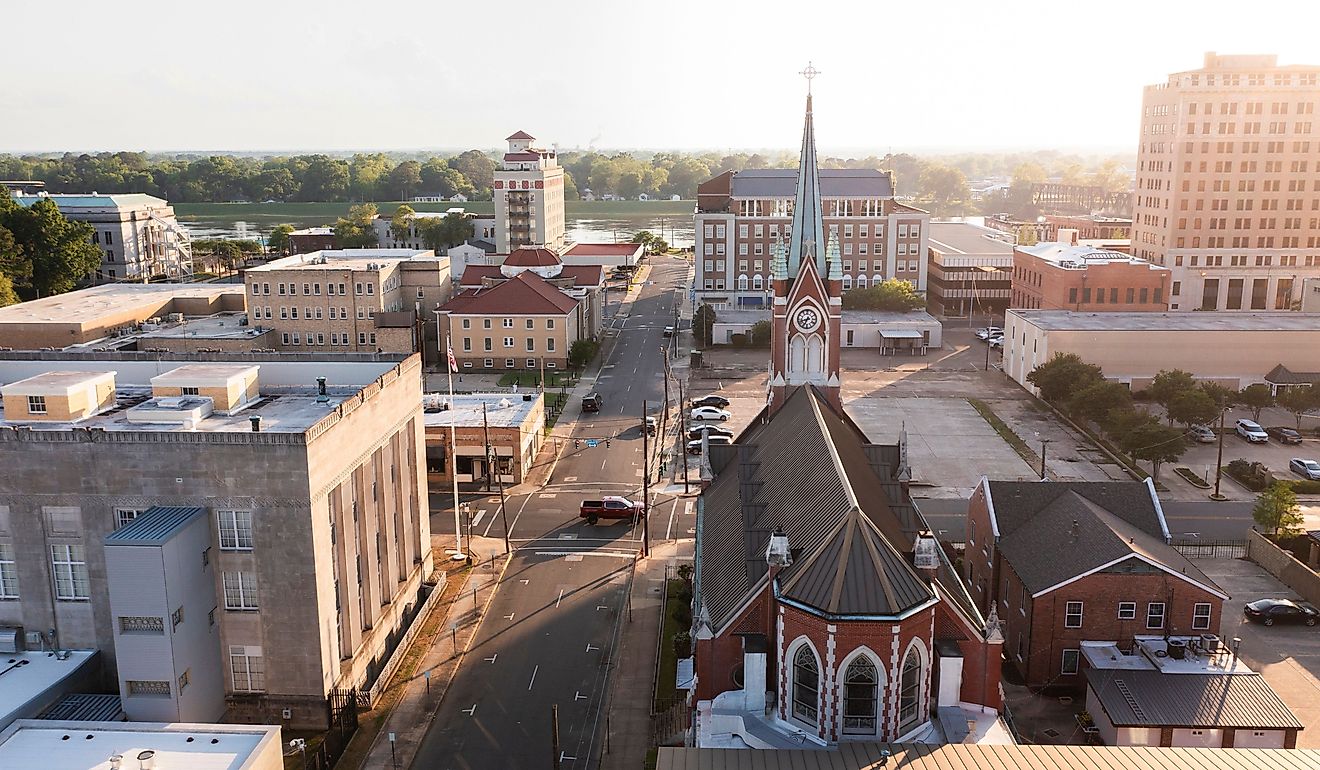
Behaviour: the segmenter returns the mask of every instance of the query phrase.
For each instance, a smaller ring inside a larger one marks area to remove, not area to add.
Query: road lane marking
[[[514,619],[516,613],[508,613],[510,614],[504,616],[504,619],[509,620],[511,620],[510,621]]]
[[[486,509],[479,509],[476,517],[472,520],[471,525],[473,528],[477,527],[484,516],[486,515],[487,511]]]
[[[537,673],[539,670],[539,665],[535,666],[527,689],[530,691],[532,690]]]
[[[530,495],[524,496],[523,502],[520,506],[518,511],[514,518],[513,522],[510,525],[508,534],[511,536],[512,532],[516,527],[520,517],[527,504],[531,499]]]
[[[568,476],[562,480],[567,483],[577,482],[579,478],[578,476]]]
[[[494,664],[497,661],[498,653],[493,655],[484,659],[486,662]]]
[[[474,703],[470,708],[466,709],[462,709],[462,712],[470,716],[474,716],[475,711],[478,705]]]
[[[574,699],[575,701],[585,699],[586,699],[590,696],[582,694],[580,691],[575,691],[575,695]]]
[[[519,580],[520,584],[525,585],[529,584],[529,579],[521,579]]]
[[[600,648],[596,646],[591,644],[587,644],[585,652],[589,653],[594,651],[598,651]]]
[[[667,540],[672,539],[671,535],[677,510],[678,499],[676,498],[674,501],[669,518],[665,538]]]
[[[689,515],[694,513],[694,503],[690,500],[685,503],[684,515]]]
[[[564,589],[560,589],[558,597],[556,601],[555,607],[559,609],[564,593]]]
[[[552,499],[557,497],[557,493],[541,493],[537,495],[539,499]]]
[[[629,551],[623,552],[595,550],[593,551],[535,551],[534,554],[540,556],[552,556],[575,557],[580,558],[584,556],[609,557],[631,559],[636,559],[637,555],[637,551]]]

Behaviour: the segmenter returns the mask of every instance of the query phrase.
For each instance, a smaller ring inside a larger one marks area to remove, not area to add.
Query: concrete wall
[[[1305,600],[1314,604],[1320,602],[1320,575],[1305,564],[1277,546],[1255,530],[1249,530],[1247,541],[1247,557],[1258,564],[1302,596]]]

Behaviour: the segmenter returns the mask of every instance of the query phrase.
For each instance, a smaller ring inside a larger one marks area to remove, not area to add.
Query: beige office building
[[[494,173],[493,196],[495,207],[495,223],[494,240],[498,253],[506,254],[521,246],[533,245],[544,246],[557,250],[563,248],[565,241],[564,195],[564,170],[558,163],[556,150],[539,148],[534,145],[535,138],[522,130],[506,138],[508,149]]]
[[[349,354],[332,360],[288,362],[266,354],[170,356],[129,353],[7,353],[0,363],[0,595],[0,625],[55,634],[50,646],[101,651],[109,688],[117,679],[127,707],[136,693],[169,698],[204,687],[224,688],[207,700],[230,720],[267,722],[297,728],[324,728],[330,692],[370,686],[425,595],[422,581],[432,573],[419,358]],[[181,547],[188,564],[189,597],[181,600],[169,564],[133,555]],[[171,606],[147,611],[138,597],[169,595]],[[179,541],[165,537],[173,527],[194,533]]]
[[[1229,56],[1207,53],[1203,68],[1170,74],[1166,82],[1144,88],[1132,236],[1133,254],[1171,269],[1169,310],[1286,310],[1299,300],[1302,280],[1320,275],[1320,133],[1316,107],[1320,99],[1320,66],[1279,66],[1274,55]]]
[[[436,256],[433,252],[407,249],[352,249],[314,252],[280,259],[244,271],[250,324],[275,330],[279,350],[298,352],[378,352],[408,353],[421,349],[419,334],[425,337],[428,361],[435,361],[434,309],[450,298],[449,258]]]

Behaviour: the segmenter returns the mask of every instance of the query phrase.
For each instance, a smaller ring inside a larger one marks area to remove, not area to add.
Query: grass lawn
[[[568,400],[568,393],[547,392],[545,395],[546,423],[547,429],[552,429],[563,412]]]
[[[676,611],[684,605],[678,595],[684,589],[684,580],[672,579],[668,581],[667,598],[662,628],[659,653],[658,680],[655,684],[654,711],[662,710],[672,704],[679,694],[675,686],[677,659],[674,648],[673,639],[680,632],[688,630],[675,618]]]
[[[540,382],[541,373],[537,370],[519,370],[505,373],[498,379],[498,385],[502,387],[510,387],[516,384],[520,387],[537,387]],[[557,388],[564,386],[571,388],[576,384],[576,377],[570,373],[547,370],[545,374],[545,388]]]

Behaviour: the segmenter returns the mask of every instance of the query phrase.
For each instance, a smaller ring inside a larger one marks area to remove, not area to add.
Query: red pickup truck
[[[588,524],[595,525],[599,519],[629,519],[642,512],[643,504],[639,502],[634,502],[620,496],[606,496],[598,500],[585,500],[580,505],[579,518],[585,518]]]

